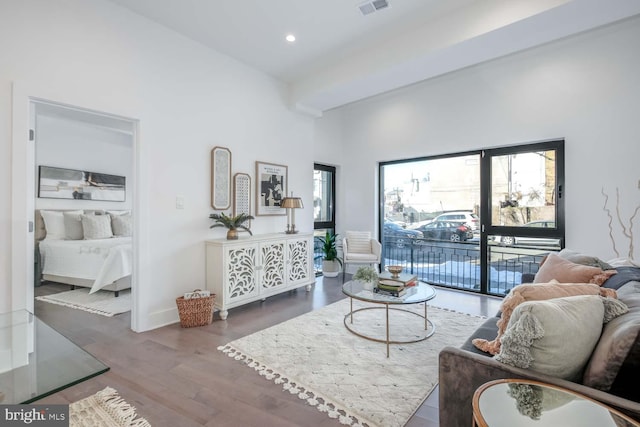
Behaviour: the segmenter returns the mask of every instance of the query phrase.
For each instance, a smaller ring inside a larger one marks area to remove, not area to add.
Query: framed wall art
[[[211,205],[214,210],[224,210],[230,208],[231,204],[231,188],[232,184],[231,177],[232,158],[230,150],[228,148],[216,146],[211,150]]]
[[[233,180],[234,189],[233,194],[233,215],[236,216],[243,213],[251,215],[251,179],[249,175],[245,173],[235,173]]]
[[[39,198],[68,199],[125,202],[126,197],[126,177],[95,172],[46,166],[39,166],[38,195]]]
[[[256,161],[256,215],[286,215],[286,210],[280,207],[282,199],[287,195],[288,173],[287,166]]]

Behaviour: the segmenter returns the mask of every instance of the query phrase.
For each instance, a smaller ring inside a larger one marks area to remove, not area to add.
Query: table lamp
[[[303,208],[303,203],[300,197],[293,197],[293,191],[290,197],[286,197],[281,200],[281,208],[287,209],[287,228],[285,232],[287,234],[294,234],[298,232],[295,225],[295,209]]]

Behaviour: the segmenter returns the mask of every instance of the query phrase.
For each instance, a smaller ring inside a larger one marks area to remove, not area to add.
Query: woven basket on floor
[[[213,312],[213,308],[215,297],[215,293],[214,295],[187,299],[180,297],[176,298],[176,302],[179,314],[181,327],[185,328],[208,325],[212,322]]]

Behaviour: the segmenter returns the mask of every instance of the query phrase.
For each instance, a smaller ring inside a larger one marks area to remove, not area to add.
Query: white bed
[[[78,286],[91,288],[90,294],[100,290],[114,291],[116,298],[120,290],[131,288],[132,258],[132,237],[118,237],[88,240],[69,240],[47,239],[45,227],[40,212],[36,210],[36,254],[39,258],[39,271],[35,274],[40,275],[42,280],[68,284],[73,287]]]
[[[73,285],[92,287],[90,293],[103,289],[118,291],[130,287],[130,278],[132,270],[132,250],[131,237],[110,238],[112,239],[90,240],[43,240],[39,244],[42,267],[42,272],[44,280],[59,281]],[[80,280],[65,280],[65,278]]]

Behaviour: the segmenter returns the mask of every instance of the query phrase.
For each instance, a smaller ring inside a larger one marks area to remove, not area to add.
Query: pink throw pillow
[[[534,279],[533,283],[547,283],[555,279],[561,283],[591,283],[600,286],[610,277],[618,272],[615,270],[603,270],[597,267],[593,267],[577,264],[562,258],[555,253],[551,253],[546,257]]]

